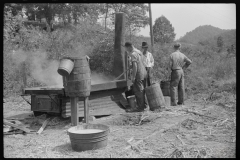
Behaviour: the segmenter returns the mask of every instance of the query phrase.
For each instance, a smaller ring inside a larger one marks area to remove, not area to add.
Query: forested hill
[[[189,32],[188,32],[182,37],[177,41],[182,42],[194,44],[198,44],[198,42],[208,39],[223,33],[227,31],[229,31],[230,30],[225,30],[215,27],[214,27],[210,25],[203,25],[205,26],[200,26]]]
[[[227,46],[233,45],[236,46],[236,29],[231,29],[233,30],[228,30],[225,32],[210,38],[206,40],[204,40],[208,42],[208,44],[212,44],[216,45],[217,44],[216,41],[217,43],[217,38],[221,36],[223,41],[224,45]]]

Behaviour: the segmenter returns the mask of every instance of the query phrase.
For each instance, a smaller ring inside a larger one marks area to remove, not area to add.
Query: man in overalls
[[[127,42],[125,44],[125,48],[127,52],[130,57],[132,64],[132,73],[131,78],[133,85],[133,91],[135,95],[137,103],[137,108],[132,108],[125,110],[128,112],[139,112],[144,111],[145,108],[147,108],[147,101],[145,95],[145,79],[147,75],[147,73],[142,61],[142,53],[131,44],[133,43]]]
[[[182,53],[180,52],[181,44],[177,43],[174,46],[175,52],[171,53],[170,55],[169,66],[169,70],[171,70],[171,78],[170,87],[171,105],[173,106],[180,105],[184,105],[184,96],[185,92],[184,83],[184,74],[183,70],[187,68],[192,62],[189,58]],[[176,105],[176,93],[178,90],[178,101]],[[170,71],[169,72],[170,74]]]

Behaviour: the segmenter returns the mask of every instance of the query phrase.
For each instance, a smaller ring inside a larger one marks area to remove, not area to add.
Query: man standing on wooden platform
[[[145,94],[145,79],[147,75],[147,73],[142,61],[142,56],[144,55],[129,42],[126,42],[125,44],[125,48],[127,52],[131,59],[132,65],[132,73],[131,78],[133,85],[133,91],[135,95],[137,103],[137,107],[136,108],[132,108],[125,110],[128,112],[139,112],[144,111],[145,108],[147,108],[147,102]]]
[[[147,76],[146,80],[147,86],[150,86],[152,83],[152,68],[154,65],[154,60],[152,55],[149,51],[148,53],[148,46],[147,42],[142,42],[143,58],[143,63],[145,67],[147,72]]]
[[[171,105],[173,106],[180,105],[184,105],[184,96],[185,92],[184,83],[184,74],[183,70],[187,68],[192,62],[189,58],[182,53],[180,52],[181,44],[177,43],[174,46],[175,52],[171,53],[169,61],[169,74],[171,69],[171,78],[170,87]],[[175,101],[177,89],[178,91],[178,102],[176,105],[176,99]]]

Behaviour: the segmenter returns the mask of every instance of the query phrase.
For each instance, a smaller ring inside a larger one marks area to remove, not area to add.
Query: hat
[[[175,45],[174,43],[174,48],[178,49],[179,47],[180,49],[181,45],[180,43],[176,43]]]
[[[125,45],[125,47],[131,47],[132,45],[132,43],[130,42],[126,42]]]
[[[142,42],[142,48],[148,48],[148,46],[147,42]]]

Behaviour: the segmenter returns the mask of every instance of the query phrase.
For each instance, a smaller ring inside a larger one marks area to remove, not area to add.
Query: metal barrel
[[[161,89],[164,96],[170,96],[170,81],[161,81],[160,84]]]
[[[100,124],[84,124],[86,125],[72,127],[69,129],[68,130],[68,134],[70,138],[72,148],[74,151],[78,151],[95,150],[107,146],[108,138],[109,131],[110,131],[108,126]],[[102,132],[94,133],[90,133],[84,134],[74,133],[70,131],[76,129],[98,129],[102,130]]]
[[[171,106],[171,97],[169,96],[164,96],[165,104],[166,108],[167,107]]]
[[[135,95],[131,95],[133,96],[129,96],[127,97],[128,101],[129,104],[131,108],[136,108],[136,100]]]
[[[72,60],[65,57],[66,58],[61,59],[60,62],[57,72],[61,75],[64,76],[69,76],[74,66],[74,62]]]
[[[145,90],[149,106],[150,110],[153,111],[156,109],[160,109],[161,107],[165,107],[165,102],[160,86],[158,83],[155,83],[150,86],[145,88]]]

